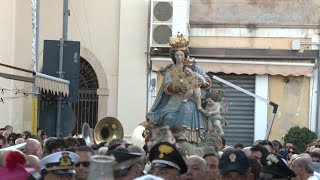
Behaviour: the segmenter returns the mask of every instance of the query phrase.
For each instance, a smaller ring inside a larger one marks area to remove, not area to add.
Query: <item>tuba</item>
[[[94,137],[96,144],[100,144],[102,142],[109,142],[114,139],[123,139],[124,134],[123,127],[119,120],[113,117],[106,117],[102,119],[96,124],[96,125],[94,129]]]

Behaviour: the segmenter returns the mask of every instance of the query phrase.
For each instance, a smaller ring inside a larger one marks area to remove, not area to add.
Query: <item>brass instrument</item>
[[[123,139],[124,134],[123,127],[119,120],[113,117],[106,117],[102,119],[96,124],[96,125],[94,129],[94,137],[96,144],[100,144],[102,142],[109,142],[114,139]]]
[[[84,123],[82,129],[82,137],[85,141],[87,146],[88,145],[94,144],[94,140],[90,127],[88,123]]]

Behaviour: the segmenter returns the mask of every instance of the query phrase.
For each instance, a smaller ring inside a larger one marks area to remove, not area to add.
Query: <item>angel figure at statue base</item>
[[[227,121],[222,117],[221,118],[220,112],[222,112],[226,113],[227,111],[227,100],[228,99],[224,98],[224,92],[220,90],[215,91],[215,92],[207,94],[205,99],[207,104],[206,106],[207,126],[207,130],[210,132],[214,131],[218,133],[220,136],[224,135],[224,132],[222,127],[224,127],[228,125]]]

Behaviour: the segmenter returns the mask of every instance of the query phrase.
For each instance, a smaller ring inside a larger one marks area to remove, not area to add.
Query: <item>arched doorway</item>
[[[99,84],[98,79],[96,73],[93,68],[84,58],[80,57],[80,66],[79,81],[78,102],[76,103],[72,103],[72,108],[74,111],[76,115],[77,119],[76,125],[74,130],[73,133],[78,134],[82,132],[82,126],[85,122],[89,124],[91,128],[94,128],[98,120],[98,104],[99,98],[97,94],[97,89],[99,88]]]

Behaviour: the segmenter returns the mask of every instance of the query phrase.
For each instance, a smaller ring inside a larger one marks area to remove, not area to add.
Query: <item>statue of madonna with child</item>
[[[157,97],[151,109],[147,115],[147,119],[151,124],[161,126],[168,126],[172,131],[172,127],[182,126],[185,140],[190,143],[197,145],[201,143],[204,137],[206,122],[206,113],[201,104],[201,98],[204,99],[205,91],[209,91],[211,86],[211,79],[196,63],[193,59],[189,57],[189,52],[188,48],[189,42],[189,38],[183,35],[178,33],[178,35],[170,37],[169,42],[171,47],[170,54],[173,63],[159,70],[164,77],[163,81],[157,95]]]

